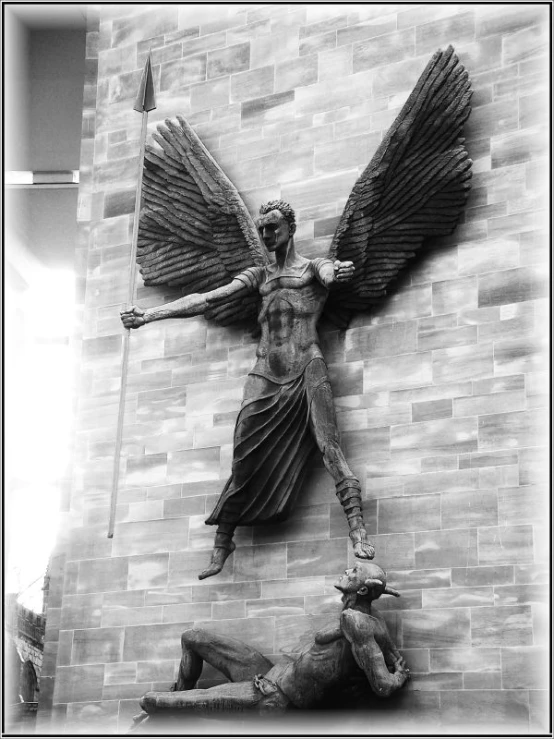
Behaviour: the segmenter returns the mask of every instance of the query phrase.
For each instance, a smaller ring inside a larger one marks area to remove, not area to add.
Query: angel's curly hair
[[[284,217],[290,225],[295,224],[295,212],[288,202],[281,200],[271,200],[266,203],[261,205],[259,211],[259,215],[264,215],[273,210],[278,210]]]

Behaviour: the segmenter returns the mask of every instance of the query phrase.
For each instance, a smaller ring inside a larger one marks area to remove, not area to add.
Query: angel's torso
[[[317,323],[322,313],[328,292],[317,278],[316,274],[317,262],[306,259],[303,264],[277,272],[264,268],[258,289],[262,297],[262,304],[258,319],[261,329],[261,338],[257,351],[257,361],[252,373],[261,375],[277,382],[285,382],[302,373],[308,362],[315,357],[322,357],[317,330]]]

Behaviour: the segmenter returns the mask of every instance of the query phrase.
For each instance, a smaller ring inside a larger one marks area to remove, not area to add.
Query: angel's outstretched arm
[[[166,304],[144,310],[136,306],[131,307],[121,311],[121,319],[125,328],[138,328],[146,323],[169,318],[194,316],[203,314],[208,310],[221,304],[231,297],[236,298],[251,292],[256,288],[253,283],[236,276],[230,283],[206,293],[200,294],[196,293],[178,299]]]

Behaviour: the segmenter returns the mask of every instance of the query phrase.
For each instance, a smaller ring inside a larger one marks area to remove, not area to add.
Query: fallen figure
[[[316,633],[313,641],[293,661],[275,665],[258,651],[235,639],[217,635],[201,629],[189,629],[182,634],[182,656],[177,681],[170,692],[147,692],[140,701],[144,713],[136,717],[137,724],[151,714],[163,712],[190,712],[214,717],[218,713],[249,711],[262,714],[286,711],[291,708],[309,709],[319,706],[332,691],[341,689],[357,673],[363,672],[373,694],[385,698],[403,686],[409,677],[409,670],[391,638],[382,615],[372,607],[372,602],[384,594],[399,597],[399,593],[386,585],[386,574],[377,564],[357,561],[354,567],[345,571],[334,585],[342,594],[343,609],[338,623]],[[193,688],[201,674],[204,661],[223,673],[231,682],[204,689]]]

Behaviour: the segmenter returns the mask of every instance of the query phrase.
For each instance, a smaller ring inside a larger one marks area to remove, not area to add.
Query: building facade
[[[143,692],[168,689],[177,674],[181,631],[195,624],[243,639],[278,661],[295,652],[340,608],[332,580],[351,560],[346,525],[330,479],[319,461],[313,464],[295,519],[278,526],[239,529],[236,550],[219,576],[200,583],[196,576],[208,561],[214,530],[203,524],[230,472],[233,426],[256,347],[249,333],[196,318],[158,322],[132,333],[120,487],[114,538],[107,538],[122,340],[119,311],[126,298],[141,119],[132,109],[147,54],[151,51],[158,106],[149,116],[149,131],[166,118],[183,114],[240,192],[252,215],[269,198],[284,198],[297,210],[297,248],[305,256],[324,256],[350,191],[435,50],[452,44],[471,77],[474,93],[464,136],[473,164],[473,186],[462,223],[412,270],[410,277],[377,312],[357,316],[346,332],[327,330],[320,337],[332,379],[345,454],[362,483],[365,513],[380,564],[403,597],[378,602],[414,677],[380,727],[382,733],[477,728],[481,733],[545,731],[548,700],[548,319],[548,73],[549,9],[546,4],[470,5],[162,5],[99,5],[89,21],[83,118],[77,261],[81,303],[79,393],[71,484],[53,557],[38,720],[41,731],[127,731]],[[137,303],[146,308],[178,297],[179,291],[138,286]],[[207,669],[200,683],[205,687],[221,677]]]

